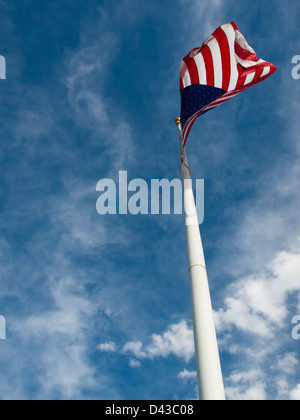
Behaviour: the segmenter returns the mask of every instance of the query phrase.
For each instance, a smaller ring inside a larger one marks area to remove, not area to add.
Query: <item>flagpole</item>
[[[178,128],[181,164],[180,168],[184,190],[184,202],[189,271],[190,283],[192,302],[193,323],[195,347],[199,395],[199,400],[225,400],[225,394],[215,327],[205,261],[202,243],[192,185],[191,177],[185,150],[182,141],[182,129],[180,118],[176,118],[175,122]]]

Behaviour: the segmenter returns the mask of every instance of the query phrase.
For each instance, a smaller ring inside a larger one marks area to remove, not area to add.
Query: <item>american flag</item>
[[[249,46],[246,40],[239,30],[236,24],[234,22],[221,26],[207,39],[201,47],[193,49],[183,60],[181,64],[180,89],[181,89],[181,121],[183,128],[183,145],[185,146],[190,131],[196,119],[208,111],[226,102],[251,86],[261,82],[267,78],[277,70],[274,65],[261,59],[257,58],[255,51]]]

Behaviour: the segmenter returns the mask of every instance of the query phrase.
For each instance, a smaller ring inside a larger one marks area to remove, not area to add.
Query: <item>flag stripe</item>
[[[198,53],[194,58],[197,68],[199,77],[199,84],[204,85],[208,84],[207,83],[207,78],[205,62],[203,57],[202,53]]]
[[[225,33],[222,28],[218,28],[214,33],[213,35],[216,39],[217,43],[218,42],[221,54],[221,58],[222,74],[223,78],[222,82],[222,86],[221,86],[223,90],[227,91],[229,87],[231,74],[231,63],[230,50],[228,40],[226,35],[224,38],[224,33]]]
[[[188,68],[184,60],[183,60],[181,64],[181,80],[183,88],[187,87],[187,86],[191,85],[191,79],[190,77]]]
[[[213,60],[212,56],[211,51],[207,45],[205,45],[202,50],[201,53],[203,57],[205,64],[206,70],[207,84],[210,86],[215,86],[214,81],[214,67]]]
[[[232,22],[231,24],[234,30],[237,31],[238,29],[238,27],[235,22]]]
[[[195,62],[193,58],[188,56],[184,58],[184,61],[188,69],[192,85],[197,84],[199,84],[199,76],[197,67]]]
[[[263,77],[269,74],[271,70],[271,68],[269,65],[268,67],[264,67],[263,72],[261,77]]]
[[[246,79],[244,84],[247,85],[251,83],[254,79],[256,73],[255,72],[247,74]]]
[[[228,43],[230,52],[230,72],[231,76],[230,77],[230,81],[228,89],[228,91],[233,91],[236,87],[238,81],[239,75],[239,74],[236,62],[234,46],[235,34],[235,29],[236,25],[231,24],[229,25],[222,25],[222,27],[221,27],[227,38]]]
[[[223,80],[222,58],[221,54],[221,50],[218,42],[216,38],[212,38],[208,45],[209,49],[210,49],[213,61],[214,81],[214,86],[221,89],[222,88]]]
[[[244,69],[239,63],[237,66],[239,74],[239,77],[237,82],[236,89],[239,89],[244,86],[246,79],[246,75],[244,75]]]

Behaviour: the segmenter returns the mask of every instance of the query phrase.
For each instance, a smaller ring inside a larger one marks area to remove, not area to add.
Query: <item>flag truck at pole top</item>
[[[197,118],[231,99],[247,89],[265,80],[277,70],[273,64],[257,57],[255,51],[249,45],[235,23],[234,22],[220,26],[199,48],[195,48],[182,60],[180,76],[181,108],[181,117],[175,120],[179,133],[179,137],[182,180],[184,184],[184,196],[188,259],[192,302],[193,322],[199,393],[200,400],[225,400],[225,395],[217,340],[205,261],[190,174],[185,148],[188,137],[192,127]]]

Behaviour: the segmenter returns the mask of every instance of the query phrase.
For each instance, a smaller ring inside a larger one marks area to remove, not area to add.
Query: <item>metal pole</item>
[[[198,220],[189,168],[185,151],[182,142],[182,129],[179,117],[175,122],[178,128],[179,134],[181,165],[180,169],[184,186],[184,200],[187,244],[189,268],[190,285],[191,291],[194,335],[198,382],[200,400],[225,400],[225,394],[217,340],[207,274],[203,249]]]

